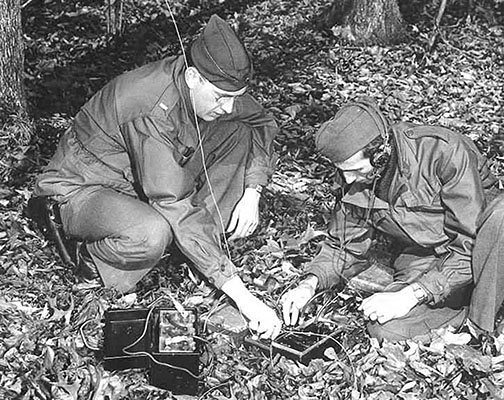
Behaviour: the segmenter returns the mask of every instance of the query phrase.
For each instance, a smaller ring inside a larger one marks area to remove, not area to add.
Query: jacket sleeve
[[[180,249],[194,264],[197,269],[214,285],[219,288],[236,274],[236,268],[225,254],[221,247],[219,230],[206,208],[193,204],[192,200],[194,193],[194,181],[187,171],[179,165],[181,155],[173,144],[167,137],[171,132],[173,137],[174,126],[167,122],[163,122],[146,117],[137,119],[123,126],[123,134],[126,141],[132,164],[134,177],[152,206],[161,213],[172,228],[176,242]]]
[[[444,221],[444,231],[449,240],[435,249],[441,257],[438,265],[425,274],[419,281],[432,295],[431,303],[435,304],[440,302],[444,299],[454,290],[467,285],[472,281],[471,257],[476,234],[477,220],[484,205],[484,195],[478,169],[477,154],[471,151],[463,141],[450,141],[442,152],[437,164],[437,175],[441,183],[440,199],[445,210]]]
[[[371,226],[365,219],[365,210],[356,207],[352,205],[337,202],[332,214],[328,229],[329,236],[321,243],[319,251],[312,261],[306,266],[305,270],[306,274],[312,274],[318,277],[318,289],[326,289],[339,283],[342,279],[347,280],[358,274],[368,266],[367,253],[371,246],[372,240],[373,230]]]
[[[273,174],[277,158],[274,149],[274,139],[279,131],[279,129],[274,119],[266,113],[265,109],[249,95],[246,94],[237,98],[234,110],[229,118],[238,120],[248,125],[252,128],[252,147],[247,164],[247,169],[245,179],[245,183],[246,187],[258,185],[266,185]]]

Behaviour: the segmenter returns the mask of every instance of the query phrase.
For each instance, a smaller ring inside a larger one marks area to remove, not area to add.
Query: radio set
[[[260,349],[264,354],[269,355],[281,354],[287,358],[294,360],[306,365],[313,359],[318,358],[324,358],[324,352],[331,346],[337,354],[341,351],[341,346],[338,339],[341,334],[341,330],[334,330],[329,326],[322,323],[318,322],[299,329],[286,330],[273,340],[262,340],[249,336],[244,339],[244,344]]]
[[[149,368],[150,384],[170,391],[175,394],[183,394],[196,395],[198,391],[199,379],[199,361],[202,347],[195,337],[198,333],[197,314],[195,310],[186,310],[182,312],[174,308],[154,308],[150,309],[137,309],[113,310],[105,312],[104,349],[104,365],[107,370],[121,370],[133,368]]]
[[[203,351],[199,337],[200,319],[209,331],[228,335],[247,346],[259,349],[267,356],[279,354],[304,364],[315,358],[324,358],[324,351],[331,346],[337,353],[342,349],[338,339],[342,333],[342,329],[334,329],[334,325],[326,322],[313,322],[306,326],[284,331],[275,340],[264,340],[253,337],[248,330],[246,322],[237,309],[227,304],[200,318],[195,310],[181,310],[174,308],[151,307],[153,308],[109,310],[105,314],[104,345],[104,367],[108,370],[121,370],[137,368],[148,369],[150,384],[170,391],[174,394],[197,395],[200,384],[200,357]]]
[[[300,362],[307,365],[311,359],[324,357],[324,352],[328,347],[332,347],[338,353],[341,349],[338,339],[341,335],[342,331],[339,329],[334,329],[334,324],[319,321],[291,329],[283,330],[278,337],[272,340],[259,339],[250,334],[246,322],[237,309],[230,305],[224,305],[209,316],[205,320],[210,331],[224,333],[243,342],[247,346],[256,348],[263,352],[266,356],[271,355],[280,354],[290,359]]]

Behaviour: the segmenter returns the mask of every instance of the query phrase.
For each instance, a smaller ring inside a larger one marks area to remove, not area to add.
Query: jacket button
[[[224,264],[221,264],[220,270],[223,272],[225,271],[226,267]]]

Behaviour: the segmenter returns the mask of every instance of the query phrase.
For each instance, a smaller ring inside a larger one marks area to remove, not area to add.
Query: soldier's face
[[[206,121],[212,121],[226,114],[230,114],[233,110],[236,98],[242,95],[246,92],[246,87],[236,92],[230,92],[222,90],[217,87],[204,78],[196,71],[197,76],[191,77],[193,78],[188,84],[191,91],[191,95],[196,114],[202,119]]]
[[[347,184],[350,184],[355,182],[366,183],[371,183],[375,177],[374,172],[374,168],[371,164],[370,159],[364,156],[363,149],[346,160],[340,163],[335,163],[336,167],[339,169]]]

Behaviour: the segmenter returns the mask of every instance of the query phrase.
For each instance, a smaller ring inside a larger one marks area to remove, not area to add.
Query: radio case
[[[186,310],[186,315],[181,315],[175,308],[156,308],[152,310],[146,309],[130,309],[110,310],[105,312],[104,346],[104,367],[108,370],[122,370],[136,368],[144,368],[149,369],[150,384],[170,391],[174,394],[183,394],[194,395],[198,394],[199,378],[199,359],[201,353],[199,343],[193,340],[198,331],[197,322],[197,315],[195,310]]]

